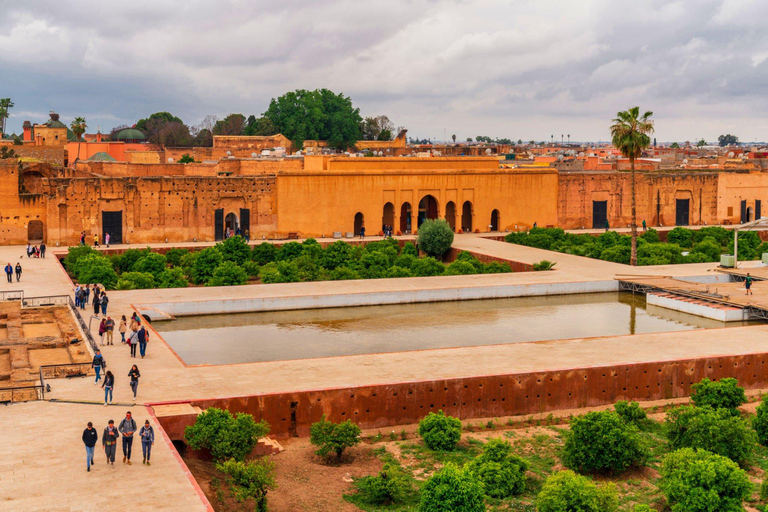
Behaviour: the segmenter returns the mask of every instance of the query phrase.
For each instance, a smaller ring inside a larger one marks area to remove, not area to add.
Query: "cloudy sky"
[[[9,131],[20,132],[22,121],[44,122],[50,109],[59,112],[66,123],[76,116],[86,117],[90,131],[131,123],[155,111],[168,110],[194,126],[209,113],[221,117],[233,112],[261,114],[271,98],[297,88],[327,88],[351,96],[363,116],[385,114],[415,137],[439,139],[455,133],[460,140],[479,135],[540,140],[571,134],[571,140],[605,140],[615,112],[636,105],[655,113],[658,141],[714,139],[721,133],[735,133],[743,141],[768,140],[768,9],[766,0],[550,0],[546,1],[418,0],[332,0],[134,1],[25,2],[0,0],[0,97],[11,97],[15,103],[8,124]]]

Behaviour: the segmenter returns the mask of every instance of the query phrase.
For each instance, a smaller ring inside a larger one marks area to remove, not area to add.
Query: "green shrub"
[[[185,274],[190,275],[195,262],[198,256],[199,252],[190,252],[181,256],[180,265],[184,270]]]
[[[444,271],[444,275],[467,275],[479,273],[475,267],[470,263],[466,261],[456,260],[447,266]]]
[[[446,220],[442,219],[430,219],[425,221],[419,226],[417,242],[419,249],[423,251],[430,256],[440,258],[450,249],[454,239],[454,233]]]
[[[409,269],[397,266],[393,266],[386,270],[385,276],[388,278],[396,278],[413,277]]]
[[[345,266],[341,266],[333,270],[330,274],[330,280],[344,280],[361,279],[360,274],[356,271]]]
[[[190,252],[188,249],[178,248],[172,248],[167,251],[165,255],[169,264],[174,267],[178,267],[182,265],[181,261],[184,256]]]
[[[600,256],[601,260],[625,264],[630,264],[631,248],[621,245],[617,245],[603,250]]]
[[[645,241],[649,243],[660,243],[660,238],[657,229],[652,228],[641,234],[638,238]]]
[[[212,276],[206,284],[208,286],[223,286],[242,285],[247,283],[248,277],[244,269],[232,261],[223,261],[213,272]]]
[[[759,489],[759,495],[760,499],[764,501],[768,501],[768,479],[766,479],[762,481],[762,482]]]
[[[308,238],[302,242],[302,252],[301,256],[310,258],[314,261],[319,261],[322,256],[323,252],[323,248],[317,240],[313,238]]]
[[[750,429],[746,421],[738,416],[734,416],[729,409],[714,409],[707,407],[682,406],[671,410],[667,412],[667,420],[665,426],[671,449],[690,448],[706,450],[716,454],[721,455],[741,464],[747,461],[755,446],[757,437],[754,431]]]
[[[684,262],[684,258],[682,254],[682,250],[679,245],[668,243],[661,243],[657,244],[645,243],[638,246],[638,265],[658,265],[679,264]]]
[[[421,277],[442,275],[445,270],[445,265],[439,261],[431,257],[423,257],[425,258],[420,258],[413,263],[410,270],[413,275]]]
[[[70,271],[74,275],[76,275],[76,265],[79,259],[91,254],[100,255],[100,252],[88,245],[81,246],[72,246],[68,248],[67,256],[63,259],[63,263],[66,269]]]
[[[547,260],[541,260],[541,261],[533,264],[532,267],[534,271],[547,271],[552,269],[556,264],[556,262],[552,262]]]
[[[706,451],[683,448],[666,455],[661,467],[659,487],[665,495],[672,512],[734,512],[743,510],[742,502],[751,495],[752,485],[745,472],[729,459]]]
[[[681,227],[676,227],[667,233],[667,242],[672,244],[676,244],[681,247],[690,248],[693,244],[694,236],[693,231],[687,228]]]
[[[483,265],[483,269],[482,272],[487,274],[502,273],[508,273],[512,272],[512,270],[509,263],[503,262],[493,261]]]
[[[321,261],[322,266],[328,270],[332,271],[339,267],[345,266],[349,260],[351,251],[351,246],[345,242],[340,240],[331,244],[322,252]]]
[[[656,512],[649,505],[645,504],[638,504],[633,507],[632,512]]]
[[[216,244],[215,248],[221,253],[223,261],[230,261],[240,265],[251,259],[251,249],[242,236],[238,235],[226,239]]]
[[[244,262],[241,266],[248,276],[252,278],[254,277],[258,277],[260,268],[258,264],[254,261],[249,261]]]
[[[433,450],[440,450],[449,451],[453,450],[460,440],[462,427],[459,419],[457,418],[445,415],[441,409],[436,413],[431,412],[419,422],[418,433],[424,440],[426,446]]]
[[[370,505],[387,505],[400,503],[404,502],[413,490],[412,485],[400,469],[395,464],[385,464],[383,468],[378,475],[363,477],[354,481],[354,484],[362,501]]]
[[[524,240],[524,245],[525,245],[546,250],[550,250],[555,241],[551,236],[544,234],[529,234]]]
[[[184,437],[189,446],[196,450],[207,449],[215,460],[222,461],[230,458],[241,461],[253,450],[259,438],[264,437],[269,431],[269,425],[263,420],[257,423],[250,414],[238,413],[234,416],[228,411],[212,407],[197,416],[194,424],[186,427]]]
[[[140,289],[150,289],[155,287],[155,278],[151,273],[139,272],[126,272],[119,276],[117,287],[117,289],[123,290]]]
[[[341,459],[343,451],[360,443],[361,439],[361,428],[350,420],[340,423],[335,423],[327,421],[324,414],[320,421],[312,424],[310,428],[310,442],[319,448],[315,453],[320,456],[326,456],[331,453],[335,453],[338,461]]]
[[[210,247],[195,253],[195,257],[190,271],[190,275],[193,282],[198,285],[207,283],[211,278],[215,269],[222,263],[223,259],[221,252],[214,247]]]
[[[109,259],[98,254],[90,254],[79,259],[76,264],[78,270],[76,275],[78,283],[94,284],[96,283],[101,284],[108,289],[113,289],[117,286],[118,277]]]
[[[261,266],[265,265],[276,260],[276,255],[278,250],[275,245],[267,242],[264,242],[253,247],[252,254],[252,260],[259,264]]]
[[[229,459],[222,463],[217,463],[216,468],[227,476],[228,482],[233,493],[238,501],[243,501],[252,497],[256,503],[255,511],[262,512],[267,512],[267,491],[277,488],[275,464],[265,457],[254,461],[238,461],[234,459]]]
[[[187,153],[186,153],[181,156],[177,162],[177,163],[181,164],[194,163],[194,158]]]
[[[716,262],[720,261],[720,257],[722,252],[721,246],[712,238],[707,238],[700,242],[693,245],[691,253],[699,253],[705,255],[707,259],[706,261]]]
[[[712,238],[721,247],[727,246],[729,242],[733,240],[733,231],[719,226],[707,226],[694,231],[694,242],[698,243],[708,238]]]
[[[421,491],[421,498],[419,508],[419,512],[481,512],[485,510],[482,484],[476,480],[468,470],[459,468],[449,462],[443,469],[436,473],[423,484]]]
[[[474,267],[476,271],[475,273],[482,273],[484,268],[484,264],[480,261],[472,254],[466,251],[461,251],[458,256],[456,261],[460,261],[470,263]]]
[[[618,496],[616,486],[612,484],[607,484],[599,487],[589,478],[579,475],[569,470],[564,470],[550,475],[545,481],[541,491],[537,497],[537,512],[614,512],[618,510]]]
[[[757,253],[757,249],[762,243],[757,233],[753,231],[740,231],[738,234],[738,260],[741,261],[755,259],[761,257]],[[733,236],[731,236],[728,245],[728,253],[733,254],[734,247],[733,240]]]
[[[413,265],[419,259],[415,256],[410,254],[402,254],[396,258],[393,263],[393,266],[397,266],[402,268],[411,269]]]
[[[289,261],[298,257],[303,253],[303,247],[301,243],[295,242],[290,242],[283,245],[278,251],[276,255],[276,261]]]
[[[416,257],[419,257],[418,250],[415,245],[411,242],[406,242],[403,247],[401,251],[401,255],[408,255]]]
[[[179,288],[188,287],[189,283],[181,268],[169,268],[161,272],[157,280],[157,288]]]
[[[133,265],[140,259],[151,253],[151,249],[147,247],[144,249],[128,249],[122,254],[113,256],[112,259],[113,266],[118,273],[122,273],[129,272],[134,270]]]
[[[617,414],[628,423],[632,423],[636,424],[641,421],[647,418],[646,412],[641,408],[637,402],[619,401],[613,404]]]
[[[469,471],[483,484],[485,494],[494,498],[504,498],[523,493],[525,489],[525,472],[529,469],[530,465],[527,461],[513,454],[511,444],[505,440],[496,438],[489,441],[484,447],[483,453],[468,464]]]
[[[756,408],[756,416],[753,420],[753,427],[756,432],[759,443],[765,446],[768,446],[768,394],[762,396],[761,404]]]
[[[720,409],[720,408],[732,410],[734,414],[738,414],[737,408],[741,405],[747,402],[744,388],[739,386],[737,380],[733,378],[724,378],[719,381],[712,381],[708,378],[703,378],[701,381],[691,386],[693,393],[691,398],[695,405],[700,406],[709,406],[715,409]]]
[[[167,263],[167,259],[165,256],[158,253],[150,252],[136,261],[132,267],[132,271],[137,272],[148,273],[156,278],[166,267]]]
[[[626,423],[618,413],[611,411],[591,412],[573,419],[570,430],[566,432],[562,458],[565,466],[579,471],[592,472],[621,472],[631,467],[644,463],[648,455],[648,450],[643,444],[636,426]]]

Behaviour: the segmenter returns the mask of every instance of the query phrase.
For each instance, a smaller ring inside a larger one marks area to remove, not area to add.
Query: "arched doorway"
[[[438,216],[438,207],[437,200],[431,195],[425,195],[419,203],[418,219],[417,226],[421,226],[424,221],[430,219],[436,219]]]
[[[465,201],[463,204],[461,221],[462,231],[465,232],[471,232],[473,228],[473,223],[472,214],[473,216],[472,207],[472,203],[469,201]]]
[[[490,229],[492,231],[499,231],[499,211],[496,209],[494,209],[491,214]]]
[[[456,231],[456,207],[454,201],[449,201],[446,206],[445,220],[447,221],[452,230]]]
[[[362,213],[358,211],[355,215],[354,220],[354,228],[353,232],[356,237],[360,234],[361,229],[364,225],[364,217]]]
[[[400,218],[400,233],[405,234],[410,233],[412,228],[411,224],[412,220],[411,221],[412,213],[411,206],[409,202],[404,202],[401,207]]]
[[[387,202],[384,206],[383,210],[382,223],[382,231],[384,231],[384,226],[393,226],[394,220],[394,206],[391,202]]]
[[[39,242],[43,240],[43,222],[39,220],[33,220],[28,222],[28,242]]]
[[[235,213],[228,213],[224,220],[224,230],[226,235],[227,227],[229,230],[229,236],[234,236],[239,225],[238,218]]]

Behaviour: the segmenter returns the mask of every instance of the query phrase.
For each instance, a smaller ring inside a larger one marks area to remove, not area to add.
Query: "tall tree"
[[[244,115],[232,113],[224,118],[224,119],[217,121],[212,131],[213,135],[238,136],[243,134],[246,119]]]
[[[395,127],[388,117],[384,115],[372,117],[366,117],[362,122],[360,126],[361,133],[363,140],[392,140],[394,136]]]
[[[705,139],[700,139],[696,144],[697,147],[703,147],[709,144],[708,143]]]
[[[147,118],[140,119],[136,124],[136,128],[142,131],[148,136],[150,136],[148,123],[155,121],[153,124],[155,128],[162,126],[162,123],[157,123],[157,121],[163,121],[167,123],[176,122],[183,124],[183,121],[179,118],[166,111],[154,113]]]
[[[2,98],[0,101],[0,138],[4,137],[5,133],[6,124],[6,120],[9,116],[9,112],[10,108],[14,107],[14,103],[12,102],[11,98]]]
[[[650,110],[640,116],[638,106],[619,112],[610,127],[613,145],[621,151],[622,155],[629,159],[631,171],[631,254],[630,265],[637,265],[637,237],[636,204],[635,166],[635,160],[641,156],[644,149],[648,148],[651,142],[649,135],[654,131],[653,121],[649,120],[653,114]]]
[[[347,149],[360,139],[360,124],[362,120],[358,109],[354,108],[350,98],[340,94],[336,94],[326,88],[310,91],[300,89],[271,100],[269,107],[263,116],[268,119],[277,127],[278,131],[290,139],[296,148],[303,148],[303,140],[326,140],[331,147],[342,150]]]
[[[270,136],[279,133],[278,129],[269,118],[263,117],[255,118],[257,116],[251,115],[246,122],[246,125],[244,131],[245,135],[254,136]]]
[[[456,138],[457,138],[455,134],[454,134],[450,137],[452,137],[453,144],[454,143],[456,142]]]
[[[70,127],[72,131],[75,135],[76,140],[80,140],[83,133],[85,133],[87,126],[85,118],[81,117],[76,117],[71,123]]]
[[[725,135],[720,135],[718,138],[719,146],[723,147],[731,145],[739,145],[739,139],[736,135],[727,134]]]

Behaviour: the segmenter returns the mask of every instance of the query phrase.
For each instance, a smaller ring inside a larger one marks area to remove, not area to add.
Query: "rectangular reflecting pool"
[[[723,323],[645,304],[645,296],[617,292],[606,293],[358,307],[183,317],[172,321],[156,322],[152,325],[187,364],[227,364],[458,347],[576,338],[663,332],[726,327]],[[732,321],[728,326],[744,325]]]

